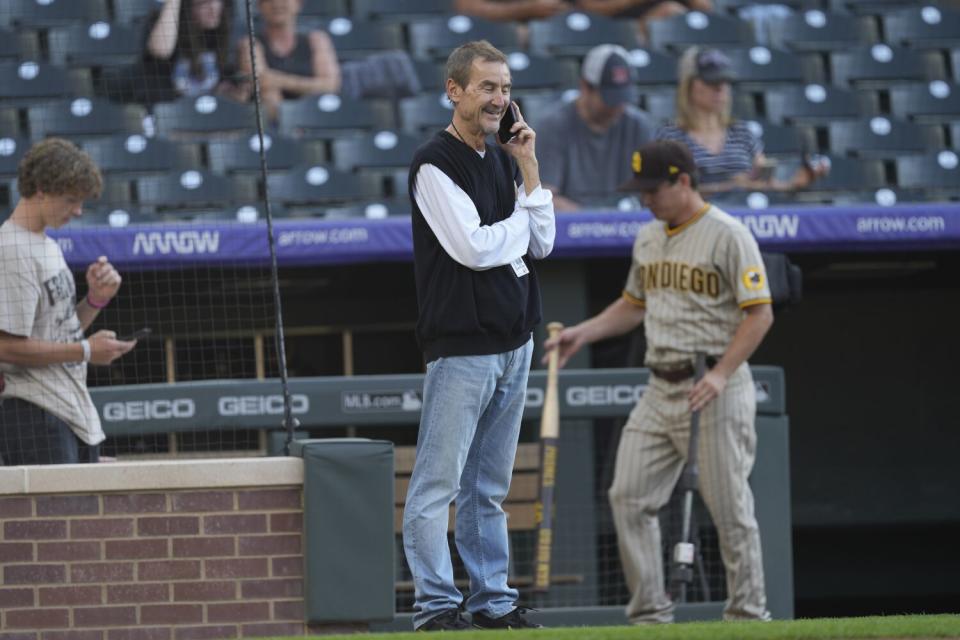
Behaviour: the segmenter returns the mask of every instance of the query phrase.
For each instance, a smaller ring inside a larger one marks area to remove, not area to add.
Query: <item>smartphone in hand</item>
[[[515,134],[511,132],[511,128],[519,119],[518,111],[515,103],[511,101],[500,122],[498,133],[498,139],[503,144],[507,143],[513,138]]]
[[[123,341],[131,341],[143,339],[149,337],[153,331],[149,327],[145,327],[140,329],[129,335],[119,337],[116,339]]]

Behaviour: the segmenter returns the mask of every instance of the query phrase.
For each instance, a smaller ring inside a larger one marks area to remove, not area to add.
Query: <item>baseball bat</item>
[[[550,585],[551,560],[554,512],[554,489],[555,483],[559,428],[559,405],[558,388],[559,348],[555,348],[549,353],[546,389],[540,427],[541,457],[540,492],[537,514],[538,530],[533,591],[542,593],[548,590]],[[564,329],[560,322],[552,322],[547,325],[548,337],[553,339]]]

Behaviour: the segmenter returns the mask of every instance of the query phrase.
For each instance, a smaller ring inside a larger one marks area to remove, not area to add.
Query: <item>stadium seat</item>
[[[834,84],[841,87],[852,86],[863,88],[884,88],[895,84],[944,78],[943,58],[934,52],[922,53],[900,47],[893,47],[881,43],[846,51],[830,53],[830,65]]]
[[[628,48],[636,47],[636,36],[633,28],[629,21],[620,21],[598,15],[576,12],[555,16],[546,20],[530,21],[530,37],[529,48],[532,53],[550,56],[556,55],[581,57],[594,47],[601,43],[618,44]]]
[[[304,97],[296,100],[287,100],[282,103],[279,112],[279,131],[285,135],[296,138],[334,138],[354,135],[359,132],[391,127],[393,122],[390,106],[386,102],[371,100],[354,100],[331,94]]]
[[[950,57],[951,65],[953,72],[953,77],[954,81],[960,83],[960,47],[951,50]]]
[[[323,203],[378,199],[383,196],[381,180],[374,175],[345,173],[331,167],[322,165],[302,165],[290,171],[270,173],[267,180],[268,192],[271,201],[278,201],[290,208]]]
[[[142,177],[136,180],[137,200],[141,206],[151,207],[157,212],[168,209],[219,209],[228,203],[256,198],[255,181],[243,181],[218,175],[205,170],[191,169],[182,172],[173,172],[167,175]]]
[[[639,47],[629,49],[630,61],[636,72],[637,82],[641,87],[649,85],[675,85],[677,81],[677,58],[671,54]]]
[[[950,126],[950,135],[951,145],[954,150],[960,150],[960,120],[953,122]]]
[[[201,168],[201,154],[198,145],[179,143],[157,138],[148,138],[140,134],[128,135],[120,135],[85,141],[82,146],[105,174],[133,176],[154,173],[164,173],[193,168]]]
[[[579,67],[573,61],[529,54],[519,51],[507,52],[508,65],[510,70],[513,93],[574,88],[578,85],[579,73]]]
[[[563,104],[575,100],[579,94],[579,90],[573,89],[546,93],[522,94],[515,97],[519,104],[524,119],[536,130],[540,120],[543,116],[559,108]]]
[[[960,120],[960,85],[948,83],[940,80],[936,80],[925,85],[917,85],[895,86],[890,89],[890,105],[892,113],[902,118],[908,118],[917,122],[926,123],[945,123]]]
[[[795,158],[800,157],[805,153],[816,149],[816,133],[812,127],[801,125],[785,125],[751,119],[747,119],[746,124],[755,135],[762,140],[764,154],[773,157]]]
[[[106,0],[46,0],[42,2],[35,0],[4,0],[0,5],[0,25],[11,24],[21,28],[37,28],[44,29],[57,26],[81,23],[88,24],[99,21],[106,21],[110,19]]]
[[[778,84],[792,85],[823,81],[823,70],[817,57],[796,54],[763,46],[756,46],[746,49],[730,49],[725,51],[731,60],[732,66],[737,75],[737,87],[741,90],[754,90]]]
[[[38,36],[34,31],[26,30],[17,30],[0,27],[0,60],[35,60],[40,58],[40,46]]]
[[[401,100],[399,106],[402,129],[407,133],[420,136],[443,129],[450,123],[453,112],[453,104],[448,100],[445,92],[430,92]]]
[[[153,11],[158,10],[163,6],[164,0],[122,0],[113,3],[113,15],[116,22],[123,24],[128,24],[142,21],[150,15]]]
[[[754,32],[751,23],[731,17],[718,14],[707,14],[697,11],[692,11],[683,14],[653,21],[648,24],[650,45],[656,49],[680,52],[692,45],[727,48],[748,46],[754,43]]]
[[[414,59],[413,63],[422,91],[441,90],[445,90],[445,70],[444,65],[435,61]]]
[[[846,12],[854,15],[865,16],[875,15],[915,5],[916,0],[829,0],[829,6],[832,11],[841,12]]]
[[[143,133],[143,122],[146,112],[143,107],[136,105],[118,105],[101,98],[90,98],[80,97],[41,104],[27,108],[27,118],[31,135],[35,141],[49,136],[61,136],[70,138],[108,135],[120,133]]]
[[[30,147],[30,143],[29,139],[13,136],[0,137],[0,178],[9,178],[16,177],[20,160]]]
[[[833,122],[829,124],[829,147],[832,153],[865,158],[894,158],[901,154],[921,153],[943,148],[944,144],[942,128],[924,125],[879,116],[851,122]]]
[[[208,146],[209,168],[218,173],[260,172],[260,139],[256,132],[237,140],[212,141]],[[297,165],[307,163],[316,164],[326,160],[322,144],[318,144],[295,140],[279,135],[265,132],[264,137],[267,170],[288,170]]]
[[[960,193],[960,164],[957,152],[950,150],[944,150],[939,152],[916,156],[907,156],[896,159],[897,183],[899,187],[907,189],[916,188],[934,190],[939,194],[954,197]]]
[[[848,50],[852,48],[877,42],[878,38],[876,23],[870,18],[851,15],[844,13],[827,13],[818,9],[812,9],[805,12],[771,19],[769,27],[771,42],[774,46],[799,52]]]
[[[69,95],[89,95],[91,91],[89,73],[71,74],[61,67],[33,61],[16,62],[12,61],[0,61],[0,101],[8,106],[27,106],[43,99],[61,99],[65,93]]]
[[[162,222],[162,217],[155,213],[141,210],[137,207],[128,205],[122,206],[110,206],[98,204],[90,208],[85,207],[81,216],[71,221],[71,226],[102,226],[116,228],[123,228],[135,224],[154,224]]]
[[[719,194],[710,198],[710,202],[725,210],[738,209],[762,210],[774,206],[795,204],[795,197],[791,194],[772,191],[768,192],[748,191],[735,191]]]
[[[341,16],[327,21],[320,26],[328,32],[335,47],[338,57],[341,61],[364,57],[370,54],[386,50],[401,49],[405,48],[401,25],[355,20]]]
[[[423,18],[443,16],[449,14],[451,9],[450,0],[352,0],[353,15],[364,20],[372,19],[377,20],[407,22]]]
[[[393,216],[406,216],[411,214],[411,205],[408,197],[397,199],[384,199],[342,206],[335,206],[326,208],[325,219],[357,218],[362,219],[380,219]]]
[[[893,45],[902,45],[917,49],[945,49],[960,42],[960,11],[946,7],[938,7],[930,3],[896,11],[882,16],[886,43]]]
[[[413,56],[422,59],[446,60],[450,52],[465,42],[484,39],[502,50],[514,49],[519,46],[516,29],[511,24],[489,21],[478,18],[461,15],[454,15],[446,17],[414,22],[408,25],[411,52]]]
[[[820,178],[809,187],[807,191],[818,192],[855,191],[874,190],[887,185],[885,169],[882,161],[873,159],[855,159],[834,155],[830,155],[831,168],[829,174]],[[796,165],[789,168],[789,174],[792,175]]]
[[[141,54],[143,46],[143,38],[139,29],[129,26],[104,22],[91,23],[53,29],[48,34],[49,60],[56,64],[68,66],[102,66],[130,64],[137,60]]]
[[[789,124],[795,122],[803,122],[812,124],[823,123],[842,118],[850,119],[875,114],[876,107],[868,102],[866,97],[845,89],[815,84],[802,87],[788,87],[772,89],[764,92],[764,101],[767,119],[778,124]]]
[[[17,108],[7,107],[0,107],[0,137],[17,137],[21,135],[20,122],[20,116]]]
[[[171,137],[200,135],[214,138],[218,134],[234,134],[246,132],[252,129],[256,123],[254,105],[246,103],[240,103],[221,97],[206,95],[193,98],[185,97],[173,102],[159,103],[154,107],[154,119],[157,132],[162,136]]]
[[[382,130],[377,132],[351,138],[338,139],[333,142],[333,161],[336,167],[342,171],[369,170],[381,171],[407,166],[416,150],[422,143],[422,139],[405,133],[388,130]]]

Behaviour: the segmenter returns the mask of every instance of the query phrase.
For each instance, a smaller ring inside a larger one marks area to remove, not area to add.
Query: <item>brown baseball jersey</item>
[[[741,222],[715,206],[707,204],[691,220],[673,229],[656,220],[640,228],[634,245],[632,264],[623,293],[625,300],[645,308],[645,333],[648,342],[646,360],[648,366],[663,367],[690,362],[692,354],[699,351],[715,356],[723,354],[742,320],[744,307],[772,302],[764,266],[756,240]]]

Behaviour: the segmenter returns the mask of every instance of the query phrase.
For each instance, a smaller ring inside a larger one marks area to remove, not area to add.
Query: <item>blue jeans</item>
[[[98,461],[99,446],[89,446],[79,440],[66,422],[36,405],[19,398],[0,398],[0,465],[6,466],[52,464],[72,464]]]
[[[406,499],[403,526],[405,552],[414,580],[417,611],[413,617],[416,628],[442,611],[458,608],[464,597],[455,586],[447,537],[449,506],[456,499],[455,542],[470,579],[470,595],[465,609],[498,617],[510,612],[519,593],[507,585],[509,546],[506,517],[501,505],[509,489],[523,409],[532,351],[532,339],[518,349],[495,355],[440,358],[427,365],[416,459]]]

